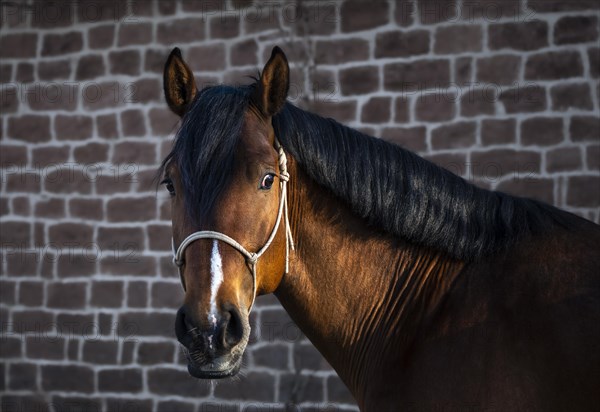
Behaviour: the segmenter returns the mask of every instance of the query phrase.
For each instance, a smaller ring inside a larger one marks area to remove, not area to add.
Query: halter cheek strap
[[[254,253],[250,252],[234,239],[220,232],[206,230],[194,232],[184,239],[177,249],[175,249],[174,241],[172,238],[173,263],[179,267],[182,283],[185,289],[181,268],[185,263],[184,257],[186,248],[195,241],[201,239],[213,239],[221,241],[228,244],[242,254],[245,258],[247,264],[250,268],[253,282],[253,294],[251,303],[248,312],[252,309],[256,297],[257,289],[256,268],[258,260],[266,251],[272,243],[279,228],[282,218],[285,220],[286,245],[285,272],[287,274],[289,270],[289,249],[294,250],[294,246],[288,214],[287,191],[287,183],[289,180],[289,174],[287,170],[287,159],[284,150],[277,140],[275,144],[278,151],[279,164],[280,172],[279,176],[281,192],[281,196],[275,225],[268,239],[263,247],[258,251]]]

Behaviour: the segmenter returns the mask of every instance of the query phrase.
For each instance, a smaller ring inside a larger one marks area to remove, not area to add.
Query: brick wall
[[[512,1],[470,0],[443,2],[384,1],[243,2],[93,1],[1,2],[0,64],[1,96],[0,139],[1,196],[0,355],[0,386],[2,410],[209,411],[294,410],[354,410],[354,402],[332,370],[297,329],[273,297],[260,297],[252,318],[255,334],[246,356],[246,373],[237,381],[212,385],[189,378],[173,332],[174,314],[183,297],[177,275],[170,262],[170,220],[167,196],[152,185],[156,167],[168,150],[177,119],[167,111],[161,92],[161,71],[168,52],[177,44],[202,84],[247,82],[246,75],[255,75],[276,43],[284,48],[292,65],[291,100],[296,104],[410,148],[485,187],[536,197],[599,222],[600,218],[600,98],[599,3],[592,1]]]

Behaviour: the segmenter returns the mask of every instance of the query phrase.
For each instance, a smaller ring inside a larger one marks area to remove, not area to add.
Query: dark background
[[[115,1],[1,2],[0,50],[1,106],[0,129],[1,212],[0,339],[0,399],[3,411],[146,411],[355,410],[354,401],[327,364],[293,324],[273,296],[260,298],[252,317],[255,337],[247,352],[245,374],[234,381],[212,385],[189,377],[173,333],[173,320],[183,294],[170,256],[170,214],[167,196],[152,184],[157,165],[168,151],[177,119],[167,109],[162,96],[162,67],[171,48],[178,45],[197,76],[199,85],[250,82],[246,75],[256,75],[275,44],[283,47],[292,66],[291,102],[409,148],[484,187],[538,198],[598,222],[600,218],[599,1],[500,1],[466,0],[457,2],[235,1]]]

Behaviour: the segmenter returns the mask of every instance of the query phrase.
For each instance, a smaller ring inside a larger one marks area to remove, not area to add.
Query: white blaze
[[[211,259],[211,288],[210,311],[208,319],[211,324],[216,327],[217,319],[216,315],[217,311],[216,302],[216,297],[221,284],[223,281],[223,275],[222,262],[218,246],[218,241],[214,239],[213,244]]]

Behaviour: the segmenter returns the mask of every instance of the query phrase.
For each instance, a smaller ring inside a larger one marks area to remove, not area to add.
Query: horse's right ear
[[[183,116],[196,95],[197,91],[193,73],[184,61],[179,48],[174,48],[170,54],[165,65],[163,79],[163,85],[166,101],[173,112],[181,117]]]

